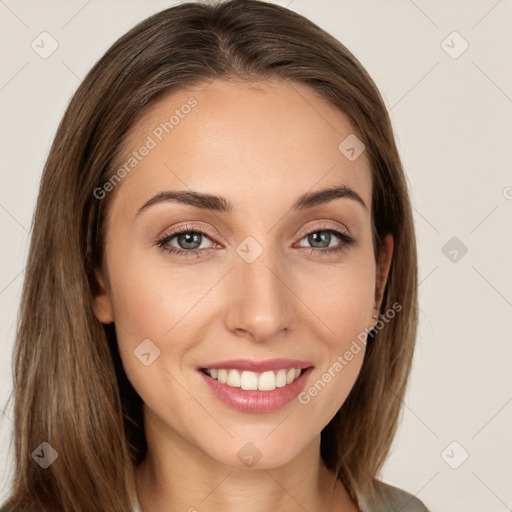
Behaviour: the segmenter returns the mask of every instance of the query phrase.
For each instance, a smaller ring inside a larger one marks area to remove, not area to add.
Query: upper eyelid
[[[343,227],[339,227],[341,225],[325,222],[320,225],[314,225],[304,231],[302,236],[305,236],[313,232],[324,230],[330,230],[339,231],[342,233],[350,236],[349,230]]]
[[[186,233],[193,232],[197,232],[201,234],[205,234],[209,236],[209,238],[215,238],[215,235],[209,230],[205,228],[196,226],[192,226],[188,224],[175,228],[172,228],[163,233],[163,234],[156,239],[161,241],[166,239],[173,238],[181,234]]]

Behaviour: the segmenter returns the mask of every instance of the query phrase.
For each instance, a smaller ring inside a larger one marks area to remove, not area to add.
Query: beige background
[[[416,494],[435,512],[512,511],[512,373],[512,170],[511,166],[512,104],[511,48],[512,4],[510,0],[441,1],[413,0],[376,1],[290,0],[277,2],[305,15],[342,41],[363,63],[377,83],[389,107],[410,184],[417,226],[420,258],[420,329],[410,386],[403,408],[403,419],[390,456],[382,473],[382,479]],[[69,100],[86,72],[112,43],[136,23],[173,2],[152,0],[109,1],[87,0],[50,1],[0,0],[0,29],[2,65],[0,71],[1,158],[0,185],[0,321],[2,352],[0,363],[0,405],[4,405],[11,390],[11,356],[31,220],[42,168],[58,123]],[[12,460],[10,409],[0,417],[0,498],[8,494]],[[30,45],[45,30],[59,43],[56,51],[44,60]],[[461,243],[468,249],[462,256]]]

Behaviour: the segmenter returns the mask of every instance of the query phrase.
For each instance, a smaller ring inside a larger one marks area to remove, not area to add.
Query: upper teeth
[[[246,390],[255,390],[266,391],[273,390],[277,387],[282,387],[293,382],[301,373],[300,369],[291,368],[293,369],[282,369],[275,371],[267,371],[259,374],[251,371],[241,371],[234,369],[206,369],[206,373],[214,379],[233,387],[237,387]]]

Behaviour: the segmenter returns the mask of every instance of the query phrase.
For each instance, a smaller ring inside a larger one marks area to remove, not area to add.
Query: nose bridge
[[[292,299],[288,274],[279,263],[276,251],[262,250],[258,255],[254,252],[257,248],[253,242],[249,241],[247,245],[243,243],[238,246],[231,278],[235,281],[234,291],[227,316],[228,328],[233,331],[242,330],[252,335],[253,339],[264,340],[276,335],[282,330],[291,327]]]

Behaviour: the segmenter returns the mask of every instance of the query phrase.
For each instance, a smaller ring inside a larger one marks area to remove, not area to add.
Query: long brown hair
[[[375,258],[379,256],[384,236],[390,232],[394,238],[393,258],[382,300],[381,313],[400,305],[400,313],[369,338],[362,368],[349,397],[321,434],[321,455],[326,465],[343,482],[354,499],[363,491],[370,493],[394,437],[411,364],[417,325],[417,260],[413,221],[406,183],[388,114],[376,86],[358,60],[336,39],[299,14],[279,6],[254,0],[233,0],[211,5],[188,2],[162,11],[146,19],[120,38],[90,70],[71,100],[58,129],[43,172],[35,214],[13,358],[14,433],[15,462],[12,493],[6,505],[17,511],[83,511],[102,510],[125,512],[133,506],[135,494],[133,469],[145,456],[146,449],[141,400],[129,382],[120,359],[113,325],[102,325],[94,316],[92,304],[97,289],[93,274],[102,259],[106,204],[93,193],[112,177],[119,145],[147,107],[166,92],[216,79],[257,80],[275,79],[304,84],[345,113],[365,145],[373,177],[372,223]],[[34,450],[48,449],[47,442],[59,456],[47,469],[35,463]]]

